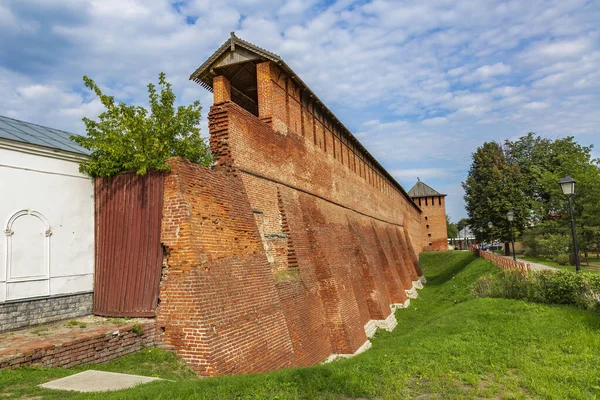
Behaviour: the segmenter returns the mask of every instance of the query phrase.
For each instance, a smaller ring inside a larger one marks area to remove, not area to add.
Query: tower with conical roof
[[[422,211],[421,222],[423,238],[422,243],[422,247],[423,251],[446,251],[448,247],[446,219],[445,200],[446,195],[438,192],[418,179],[417,183],[412,187],[408,193],[414,203],[420,207]]]

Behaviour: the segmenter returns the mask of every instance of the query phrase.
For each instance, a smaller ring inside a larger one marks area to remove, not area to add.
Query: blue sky
[[[103,110],[98,102],[83,86],[81,78],[85,73],[120,100],[145,105],[147,84],[164,71],[184,104],[200,98],[206,115],[212,96],[187,78],[232,32],[280,55],[356,135],[408,191],[417,177],[448,196],[448,211],[454,221],[465,215],[460,182],[466,178],[472,152],[485,141],[513,139],[532,131],[551,138],[574,135],[581,144],[600,146],[600,2],[593,0],[468,1],[464,0],[395,1],[239,0],[194,0],[173,2],[156,0],[82,0],[74,2],[59,0],[0,0],[0,114],[83,134],[82,116],[94,117]]]

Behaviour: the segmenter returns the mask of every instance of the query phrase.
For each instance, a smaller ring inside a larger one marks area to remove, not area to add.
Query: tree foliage
[[[453,239],[458,237],[458,228],[456,223],[452,223],[449,215],[446,215],[447,227],[447,236],[449,239]]]
[[[554,140],[541,138],[531,133],[513,142],[506,141],[506,145],[515,163],[521,166],[529,177],[525,191],[528,197],[533,217],[530,235],[541,238],[556,235],[571,236],[568,203],[557,182],[567,174],[576,180],[576,193],[573,199],[574,215],[577,226],[578,241],[583,250],[599,245],[600,240],[600,173],[599,162],[591,156],[593,146],[583,146],[576,142],[572,136]],[[563,256],[568,252],[565,248]]]
[[[150,108],[115,102],[114,96],[105,95],[95,82],[86,76],[82,77],[86,86],[97,95],[105,109],[99,116],[97,121],[83,117],[87,132],[87,136],[75,135],[70,138],[83,147],[91,151],[90,157],[81,163],[80,170],[94,177],[109,177],[124,171],[134,171],[142,176],[150,169],[162,171],[169,170],[167,159],[174,156],[180,156],[193,162],[208,166],[212,164],[213,158],[205,141],[200,135],[199,125],[201,114],[201,108],[199,100],[187,106],[175,106],[176,97],[164,73],[159,73],[159,92],[153,83],[147,84]]]
[[[524,233],[524,238],[531,252],[543,256],[564,258],[568,251],[566,247],[570,237],[568,202],[560,188],[558,181],[567,174],[576,180],[576,192],[573,201],[579,241],[583,249],[597,246],[600,241],[600,162],[592,157],[592,146],[582,146],[571,137],[555,139],[542,138],[534,133],[530,133],[513,141],[508,140],[502,145],[495,142],[486,143],[475,151],[469,175],[463,184],[470,224],[484,229],[494,236],[506,241],[509,237],[508,221],[505,214],[512,209],[515,213],[515,227],[517,234]],[[495,224],[491,233],[487,227],[488,220]]]
[[[467,179],[463,184],[469,225],[475,230],[483,229],[487,233],[486,237],[492,237],[506,242],[510,240],[510,230],[506,214],[512,210],[515,215],[514,229],[518,232],[525,227],[530,216],[529,209],[523,189],[526,180],[522,172],[517,165],[511,164],[507,158],[504,148],[498,142],[485,142],[473,155],[473,161]],[[490,221],[493,225],[492,231],[487,227]]]
[[[463,228],[464,228],[469,225],[469,222],[467,218],[461,218],[458,222],[457,224],[457,228],[459,232],[463,230]]]

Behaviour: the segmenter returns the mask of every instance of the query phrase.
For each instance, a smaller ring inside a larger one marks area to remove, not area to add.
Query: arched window
[[[9,219],[4,230],[6,249],[4,264],[5,288],[6,300],[21,298],[49,295],[50,257],[50,244],[51,228],[46,218],[37,211],[26,209],[13,214]]]

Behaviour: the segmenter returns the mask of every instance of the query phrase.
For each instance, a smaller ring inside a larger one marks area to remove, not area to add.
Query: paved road
[[[524,262],[530,265],[531,270],[558,270],[558,268],[553,267],[542,264],[530,262],[530,261],[521,260],[518,258],[516,259]],[[507,258],[512,260],[512,256],[501,256]]]

